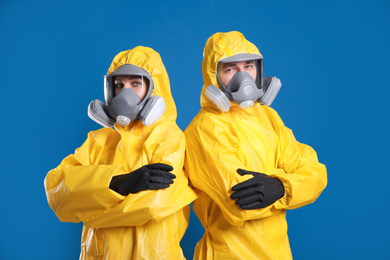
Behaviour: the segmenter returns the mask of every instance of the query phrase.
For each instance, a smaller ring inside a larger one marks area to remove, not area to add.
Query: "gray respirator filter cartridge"
[[[266,77],[263,82],[264,90],[264,95],[259,99],[258,100],[259,103],[263,105],[270,106],[273,102],[280,89],[282,84],[281,83],[280,79],[276,77],[274,77],[268,76],[270,77]]]
[[[109,128],[113,127],[116,122],[117,121],[113,119],[108,116],[108,113],[106,105],[101,101],[99,100],[94,100],[89,104],[88,109],[88,115],[92,120],[105,127]]]

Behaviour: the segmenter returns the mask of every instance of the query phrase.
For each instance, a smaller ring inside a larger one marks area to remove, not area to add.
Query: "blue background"
[[[332,0],[326,1],[174,1],[24,1],[0,0],[0,53],[1,117],[0,140],[1,144],[0,221],[2,225],[0,241],[0,259],[78,259],[82,224],[61,223],[47,204],[43,183],[46,173],[83,143],[89,131],[100,127],[87,117],[87,106],[92,99],[103,99],[103,77],[116,53],[140,45],[149,46],[159,52],[170,76],[171,88],[178,110],[178,124],[183,131],[200,109],[199,98],[203,83],[201,71],[202,53],[205,42],[214,32],[240,31],[259,48],[264,57],[266,75],[278,76],[282,81],[283,86],[273,105],[289,128],[293,129],[296,139],[312,146],[328,169],[329,185],[315,203],[299,209],[288,211],[289,235],[294,259],[390,259],[388,203],[390,126],[389,91],[390,2],[385,0],[357,1]],[[204,233],[196,215],[192,213],[189,227],[182,243],[185,256],[192,260],[194,246]]]

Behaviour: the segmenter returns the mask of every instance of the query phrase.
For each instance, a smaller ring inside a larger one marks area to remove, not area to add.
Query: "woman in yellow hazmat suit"
[[[180,243],[188,224],[190,210],[189,205],[196,198],[196,194],[188,185],[188,179],[183,169],[185,146],[184,134],[176,124],[176,108],[171,94],[168,76],[159,54],[150,48],[140,46],[133,49],[119,53],[113,60],[106,77],[128,66],[147,75],[154,85],[151,97],[158,96],[164,99],[166,106],[165,112],[152,124],[147,126],[139,119],[132,120],[128,125],[115,123],[114,128],[108,127],[90,132],[85,143],[72,154],[65,158],[58,167],[50,171],[45,178],[45,186],[48,203],[61,221],[70,222],[83,222],[80,259],[184,259]],[[114,188],[113,181],[130,175],[135,172],[142,179],[145,171],[162,164],[168,167],[164,173],[172,179],[167,181],[164,188],[152,187],[124,192]]]
[[[202,67],[204,83],[201,96],[201,110],[185,130],[186,144],[185,170],[189,173],[190,182],[198,191],[199,198],[193,203],[193,208],[205,229],[204,235],[196,246],[194,259],[292,259],[287,233],[286,210],[300,207],[315,201],[327,184],[326,167],[319,163],[315,152],[311,147],[296,141],[291,130],[286,127],[275,110],[256,101],[251,105],[244,104],[245,109],[230,100],[224,112],[217,108],[217,102],[213,102],[207,93],[209,85],[220,86],[224,83],[219,73],[222,60],[230,61],[235,57],[257,57],[261,62],[256,65],[262,73],[262,57],[258,49],[239,32],[215,33],[205,45]],[[267,186],[268,192],[272,193],[279,189],[279,195],[267,203]],[[247,186],[240,195],[242,200],[237,199],[238,189],[242,184]],[[256,178],[262,178],[262,183],[254,185]],[[257,201],[244,202],[251,199],[253,193]],[[268,186],[267,180],[277,186]],[[252,66],[245,63],[246,69]],[[225,72],[229,73],[231,69],[227,68]]]

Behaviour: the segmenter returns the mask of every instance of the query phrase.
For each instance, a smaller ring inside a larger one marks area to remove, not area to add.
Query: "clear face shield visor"
[[[222,59],[218,63],[217,72],[217,76],[218,82],[222,88],[227,90],[228,84],[233,75],[237,71],[239,64],[241,68],[247,70],[252,63],[254,70],[252,71],[248,70],[255,82],[257,86],[257,88],[262,89],[263,71],[263,58],[260,54],[255,54],[241,53]],[[229,71],[229,65],[232,73],[226,73],[227,79],[223,77],[224,68]]]
[[[259,89],[261,88],[260,80],[262,77],[262,71],[260,70],[261,64],[261,60],[247,60],[245,61],[231,62],[225,63],[227,62],[219,62],[217,69],[217,76],[219,84],[223,87],[232,92],[238,91],[238,86],[230,84],[230,83],[234,76],[238,72],[246,72],[252,77],[247,79],[253,79]]]
[[[148,88],[149,84],[148,79],[141,75],[118,75],[120,76],[115,76],[112,78],[113,84],[113,91],[114,96],[118,95],[121,90],[125,89],[131,89],[137,94],[141,101],[145,98]]]
[[[104,78],[104,94],[106,103],[108,106],[111,101],[121,90],[126,88],[131,89],[138,95],[141,101],[147,100],[151,95],[153,91],[153,81],[151,77],[147,72],[140,68],[136,66],[129,64],[125,64],[120,67],[116,70],[110,74],[106,75]]]
[[[151,77],[148,72],[134,65],[126,64],[120,67],[113,72],[104,77],[104,90],[107,107],[107,111],[110,116],[115,119],[118,124],[123,125],[127,125],[132,121],[139,117],[140,112],[150,98],[153,91],[153,82]]]
[[[218,62],[217,73],[217,78],[221,89],[230,100],[238,104],[243,108],[245,108],[253,106],[254,102],[263,95],[262,84],[262,56],[257,54],[252,54],[242,53],[244,54],[239,54],[229,57],[223,59]]]

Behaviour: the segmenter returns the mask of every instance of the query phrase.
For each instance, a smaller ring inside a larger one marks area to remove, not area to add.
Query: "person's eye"
[[[122,82],[118,83],[115,83],[115,87],[118,88],[123,88],[124,87],[124,83]]]
[[[142,86],[142,82],[138,81],[134,81],[133,83],[132,81],[132,85],[136,87],[141,86]]]
[[[254,67],[251,63],[250,65],[246,65],[247,70],[248,69],[252,69]]]
[[[233,72],[233,68],[229,68],[224,70],[225,73],[229,73]]]

